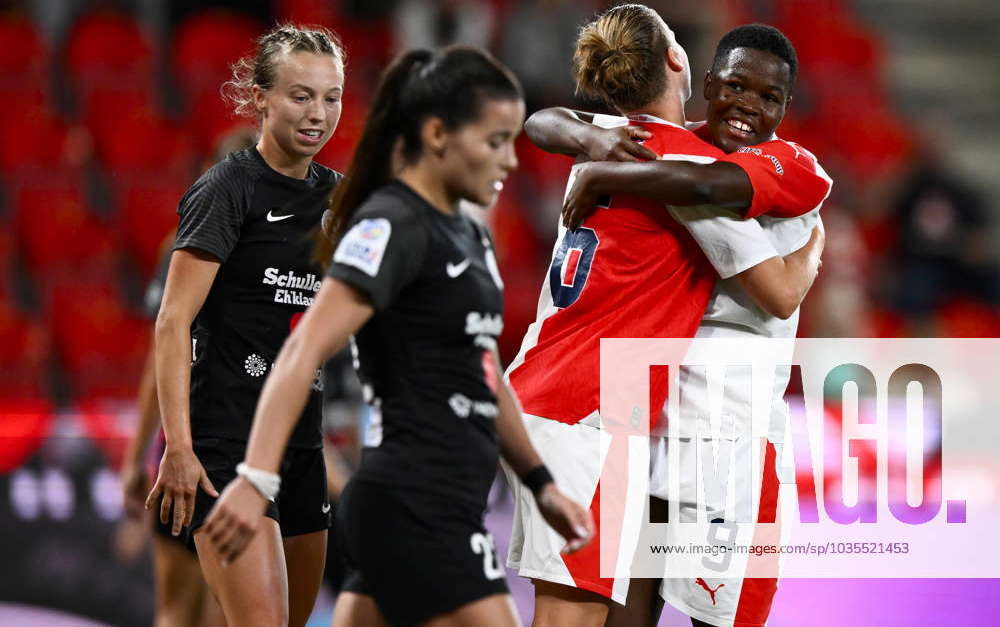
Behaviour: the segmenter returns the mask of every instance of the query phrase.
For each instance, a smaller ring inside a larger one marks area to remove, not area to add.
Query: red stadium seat
[[[275,0],[276,11],[282,20],[293,23],[310,23],[328,25],[333,23],[337,17],[335,4],[322,0]]]
[[[804,73],[822,72],[824,67],[836,67],[847,68],[855,74],[863,74],[877,80],[876,73],[882,61],[882,51],[876,37],[850,14],[839,0],[825,0],[821,2],[802,2],[798,0],[788,0],[780,3],[779,13],[772,22],[795,42],[797,56]]]
[[[45,384],[50,350],[49,338],[42,324],[17,309],[0,294],[0,402],[20,400],[36,400],[46,398]]]
[[[369,68],[362,64],[368,63],[375,68],[385,67],[396,49],[391,20],[381,19],[360,20],[354,19],[338,10],[338,4],[327,0],[278,0],[276,10],[281,19],[288,22],[303,24],[318,24],[331,29],[336,33],[347,51],[349,67],[353,60],[355,69],[365,67],[365,74]],[[378,76],[374,72],[371,77]]]
[[[14,231],[25,259],[36,281],[43,285],[69,276],[107,268],[113,264],[115,257],[114,241],[107,228],[92,214],[85,209],[82,189],[79,183],[70,179],[44,184],[22,186],[15,194]]]
[[[13,173],[28,169],[45,171],[50,179],[54,167],[83,163],[89,151],[89,136],[84,129],[71,127],[43,106],[33,107],[20,107],[8,110],[0,118],[0,170]]]
[[[892,173],[911,156],[915,147],[912,135],[903,123],[886,104],[874,96],[866,102],[859,90],[853,92],[850,105],[846,104],[841,96],[819,99],[817,111],[809,119],[807,126],[816,129],[822,129],[829,142],[825,149],[818,148],[824,158],[829,150],[840,154],[844,164],[858,181],[865,183]],[[856,111],[864,111],[864,115],[858,116]]]
[[[67,69],[75,82],[85,87],[93,85],[119,85],[128,80],[147,80],[154,72],[154,49],[149,37],[132,17],[113,11],[100,11],[80,18],[74,25],[68,38],[66,50]]]
[[[900,338],[907,337],[909,331],[906,319],[898,313],[873,305],[868,312],[865,326],[870,336],[877,338]]]
[[[76,398],[134,398],[149,344],[150,331],[148,322],[126,310],[110,284],[79,282],[60,285],[53,289],[50,310],[51,331],[65,369],[70,378]]]
[[[122,179],[129,179],[131,174],[154,173],[159,178],[172,173],[188,174],[196,163],[196,153],[193,140],[184,127],[169,122],[148,109],[144,109],[139,114],[126,117],[102,130],[101,135],[95,135],[95,146],[98,157],[110,173],[116,184]]]
[[[13,261],[15,253],[15,243],[8,224],[0,223],[0,299],[6,294],[12,278],[11,274],[14,268]]]
[[[352,59],[369,62],[368,70],[385,67],[395,54],[396,46],[391,20],[372,20],[368,21],[348,20],[342,17],[330,25],[340,38],[343,45],[347,52],[349,68]],[[371,73],[366,75],[374,88],[376,73]],[[357,63],[352,67],[359,68],[366,67],[361,63]]]
[[[0,474],[8,473],[18,468],[37,451],[51,431],[54,420],[52,404],[44,400],[35,401],[11,399],[1,399],[0,404]]]
[[[137,185],[129,187],[123,194],[119,216],[118,230],[124,239],[127,251],[137,263],[144,277],[151,277],[159,260],[160,248],[164,238],[171,230],[177,227],[178,219],[176,212],[179,201],[186,189],[185,181],[166,181],[156,185]]]
[[[235,129],[245,127],[248,123],[248,119],[235,115],[230,104],[224,101],[217,89],[208,89],[193,95],[191,116],[189,122],[198,141],[200,152],[204,155],[209,155],[220,138]]]
[[[26,19],[17,15],[0,19],[0,41],[5,42],[0,48],[0,81],[4,82],[18,80],[28,77],[43,78],[49,61],[48,49],[32,23]]]
[[[246,16],[226,10],[207,10],[187,18],[178,27],[174,36],[172,58],[178,85],[188,94],[194,94],[206,89],[218,90],[223,82],[231,77],[231,65],[244,56],[253,52],[255,39],[262,33],[260,25]]]
[[[121,86],[97,86],[85,92],[82,96],[80,106],[83,120],[93,136],[99,149],[105,145],[108,137],[117,133],[122,125],[135,125],[157,117],[155,96],[151,87],[145,83],[129,83]]]
[[[1000,314],[995,307],[974,300],[963,300],[953,302],[940,308],[934,316],[938,336],[948,338],[964,338],[971,337],[994,338],[1000,337]]]

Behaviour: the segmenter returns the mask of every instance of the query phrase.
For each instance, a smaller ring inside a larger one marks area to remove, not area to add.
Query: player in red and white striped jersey
[[[658,162],[623,164],[595,163],[584,166],[566,200],[566,220],[572,224],[592,210],[593,197],[623,189],[670,204],[691,204],[693,179],[702,181],[711,201],[734,208],[747,218],[756,218],[772,247],[782,256],[799,249],[819,222],[818,209],[831,190],[831,181],[813,155],[800,146],[777,137],[774,133],[789,100],[797,65],[793,46],[778,30],[758,24],[736,28],[720,40],[711,72],[706,77],[705,96],[708,101],[707,123],[689,125],[699,136],[731,153],[712,166]],[[766,620],[777,583],[775,578],[727,579],[664,579],[661,594],[668,602],[691,616],[695,625],[759,625]],[[764,306],[746,290],[746,283],[728,279],[722,271],[696,337],[748,338],[753,337],[793,338],[798,327],[798,300],[792,308]],[[774,521],[778,503],[774,445],[782,442],[787,407],[782,399],[790,371],[778,369],[773,383],[772,420],[761,454],[762,472],[754,477],[736,477],[738,495],[754,494],[752,509],[759,522]],[[695,507],[670,491],[665,440],[654,440],[650,494],[678,501],[682,510]],[[687,407],[692,400],[704,417],[710,414],[707,398],[701,393],[708,381],[697,370],[681,384]],[[722,162],[737,165],[751,186],[750,194],[718,184]],[[578,123],[576,136],[566,145],[609,146],[606,133]],[[671,212],[690,227],[713,213],[694,207],[671,207]],[[692,448],[679,450],[680,467],[689,467],[693,456],[700,454]],[[709,258],[713,258],[712,247],[692,229]],[[754,532],[753,524],[740,528],[741,542]],[[738,428],[749,430],[749,415],[740,415]],[[745,555],[729,572],[748,568]],[[721,516],[723,503],[706,504]],[[618,152],[636,151],[626,144],[613,147]],[[727,394],[741,386],[727,379]],[[689,429],[706,431],[706,425],[684,425]],[[640,601],[634,605],[645,611],[650,604]],[[740,441],[747,446],[756,441],[746,437]],[[749,490],[742,487],[749,480]]]
[[[525,409],[527,426],[550,469],[578,489],[571,497],[590,504],[599,513],[601,458],[613,459],[599,433],[599,340],[603,337],[694,337],[719,276],[740,286],[769,317],[786,318],[795,310],[814,278],[822,236],[808,234],[789,258],[781,258],[759,222],[738,215],[720,216],[718,208],[678,210],[676,223],[657,199],[646,199],[641,179],[629,195],[616,194],[574,231],[561,229],[539,304],[538,315],[508,373]],[[799,191],[771,187],[751,156],[775,168],[774,160],[752,152],[735,160],[710,145],[694,143],[683,127],[683,103],[690,92],[686,58],[665,24],[648,8],[632,5],[614,8],[583,30],[577,46],[578,81],[583,89],[605,98],[647,133],[629,130],[629,137],[643,136],[646,157],[663,159],[690,176],[667,189],[681,195],[673,204],[729,206],[745,214],[773,209],[783,216],[818,207],[829,191],[828,178],[824,188],[806,185]],[[603,624],[611,599],[624,604],[629,581],[604,579],[599,576],[600,545],[596,543],[572,557],[560,557],[555,539],[548,537],[526,499],[520,499],[509,564],[536,581],[536,625]],[[533,141],[556,151],[579,152],[579,145],[566,145],[573,133],[570,122],[549,117],[548,123],[526,127]],[[602,163],[575,167],[576,185],[571,178],[566,205],[592,208],[597,200],[589,172]],[[650,407],[661,406],[665,397],[663,381],[653,380]],[[625,58],[628,52],[635,66],[607,64],[609,58]],[[658,50],[656,28],[665,36]],[[621,69],[631,84],[613,75]],[[662,189],[662,176],[651,184]]]

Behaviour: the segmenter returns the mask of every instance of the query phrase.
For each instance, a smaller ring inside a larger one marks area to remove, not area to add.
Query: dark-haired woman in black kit
[[[347,487],[338,512],[338,528],[352,570],[335,612],[334,625],[379,624],[378,611],[391,625],[508,626],[519,624],[491,538],[483,526],[484,512],[499,453],[535,495],[547,521],[568,541],[567,551],[585,545],[594,527],[588,512],[558,491],[522,428],[519,404],[501,377],[495,342],[502,329],[502,287],[488,231],[458,209],[461,199],[485,206],[494,203],[506,177],[517,165],[513,142],[523,123],[524,103],[517,80],[486,52],[456,46],[435,54],[421,50],[405,53],[384,74],[345,182],[333,192],[331,215],[316,253],[328,266],[318,297],[283,347],[262,392],[240,477],[228,486],[210,514],[205,531],[225,559],[236,560],[255,535],[268,500],[277,497],[281,483],[277,471],[284,446],[305,399],[316,367],[354,336],[358,372],[374,415],[359,469]]]

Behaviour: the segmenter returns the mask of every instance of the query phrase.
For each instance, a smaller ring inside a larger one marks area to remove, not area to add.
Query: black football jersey
[[[447,215],[433,208],[404,183],[394,181],[379,189],[357,210],[335,252],[328,274],[366,293],[376,312],[353,339],[355,366],[374,416],[366,436],[357,479],[442,494],[483,508],[495,473],[498,453],[495,426],[497,413],[496,376],[491,354],[502,328],[502,285],[488,231],[465,214]]]
[[[255,147],[233,153],[205,173],[182,198],[178,211],[180,217],[175,249],[193,248],[208,252],[222,262],[209,293],[192,326],[191,417],[192,436],[248,440],[257,401],[267,375],[285,339],[318,292],[322,273],[310,261],[313,230],[321,221],[330,189],[342,178],[340,174],[313,162],[305,180],[287,177],[269,167]],[[320,447],[322,373],[318,371],[311,395],[288,444],[300,448]]]

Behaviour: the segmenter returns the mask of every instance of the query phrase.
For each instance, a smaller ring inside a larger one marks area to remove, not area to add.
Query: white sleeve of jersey
[[[592,124],[604,128],[614,128],[629,125],[629,119],[625,117],[594,113]]]
[[[687,228],[699,245],[722,279],[727,279],[768,259],[779,255],[762,226],[755,220],[745,220],[735,213],[720,213],[720,209],[713,207],[671,207],[669,209],[674,218]]]

